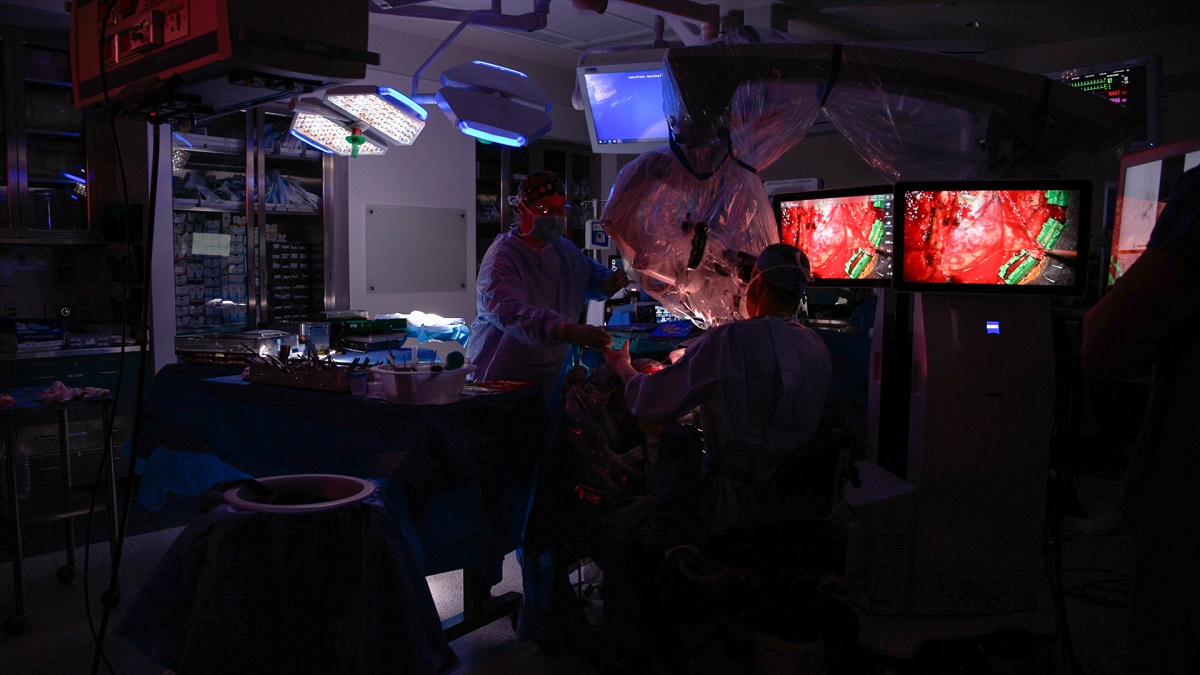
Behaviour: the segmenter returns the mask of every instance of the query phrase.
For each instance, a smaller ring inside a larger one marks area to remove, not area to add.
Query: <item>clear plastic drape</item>
[[[704,328],[744,318],[745,269],[766,245],[779,241],[777,224],[759,173],[801,142],[821,112],[885,181],[1050,176],[1061,167],[1113,149],[1134,136],[1144,121],[1130,109],[1039,75],[940,54],[888,47],[805,43],[777,31],[747,27],[729,32],[714,44],[670,49],[664,57],[664,108],[676,143],[643,154],[620,170],[601,216],[636,282],[667,308]]]

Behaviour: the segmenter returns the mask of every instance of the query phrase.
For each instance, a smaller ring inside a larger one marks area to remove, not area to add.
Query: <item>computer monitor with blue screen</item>
[[[584,109],[593,152],[612,154],[640,154],[667,144],[669,136],[668,122],[663,107],[663,74],[661,61],[601,65],[585,65],[578,68],[579,88],[584,94]]]

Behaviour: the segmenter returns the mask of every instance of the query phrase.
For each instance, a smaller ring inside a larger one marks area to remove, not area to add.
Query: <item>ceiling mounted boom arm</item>
[[[418,95],[419,78],[432,63],[457,37],[467,26],[472,25],[532,32],[546,27],[550,0],[536,0],[533,11],[519,15],[503,15],[501,0],[492,0],[492,8],[488,10],[465,11],[439,7],[426,7],[421,4],[427,0],[372,0],[371,12],[406,17],[460,21],[458,25],[420,67],[413,73],[411,95],[413,100],[419,103],[434,103],[434,95]]]
[[[692,44],[689,36],[705,42],[716,39],[720,32],[721,10],[719,4],[694,2],[690,0],[614,0],[622,4],[636,6],[666,17],[671,26],[685,43]],[[698,34],[689,35],[688,27],[694,29],[699,26]],[[679,25],[686,24],[686,28]]]
[[[473,24],[487,27],[532,32],[546,28],[550,0],[537,0],[532,11],[517,15],[504,15],[502,9],[501,0],[492,0],[491,10],[460,10],[443,7],[431,7],[423,5],[428,0],[372,0],[371,12],[396,16],[452,21],[457,21],[465,25]]]
[[[504,15],[500,0],[491,0],[491,9],[472,11],[420,6],[428,0],[372,0],[371,12],[375,13],[417,18],[459,21],[458,25],[413,74],[411,96],[406,98],[393,90],[391,98],[401,104],[397,107],[416,112],[423,124],[425,110],[418,104],[436,104],[455,127],[470,137],[520,148],[550,131],[552,123],[549,112],[553,104],[542,89],[523,72],[483,61],[474,60],[444,71],[440,78],[442,87],[435,94],[418,94],[421,75],[468,25],[531,32],[546,28],[550,0],[534,0],[534,10],[520,15]],[[408,127],[418,126],[413,121]]]

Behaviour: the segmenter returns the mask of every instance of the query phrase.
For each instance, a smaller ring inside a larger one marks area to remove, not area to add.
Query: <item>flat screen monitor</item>
[[[1107,286],[1111,286],[1143,253],[1155,223],[1165,204],[1167,197],[1178,179],[1185,171],[1200,164],[1200,138],[1176,142],[1124,155],[1121,160],[1118,178],[1117,195],[1108,265]]]
[[[795,245],[807,254],[812,265],[813,277],[810,287],[890,287],[893,271],[893,191],[890,185],[872,186],[775,194],[773,201],[781,242]]]
[[[663,104],[663,67],[661,61],[644,61],[636,63],[579,66],[577,70],[579,90],[583,92],[584,108],[592,149],[596,153],[637,155],[667,144],[669,136],[668,124]]]
[[[1132,147],[1146,147],[1156,145],[1159,140],[1159,78],[1160,68],[1158,56],[1142,56],[1109,63],[1070,68],[1043,74],[1048,78],[1062,82],[1078,89],[1091,92],[1132,109],[1144,115],[1147,123],[1141,134],[1132,140]]]
[[[947,293],[968,292],[1002,294],[1081,295],[1086,287],[1091,186],[1087,180],[1045,179],[1012,181],[950,181],[902,182],[895,184],[896,221],[894,287],[897,291]]]

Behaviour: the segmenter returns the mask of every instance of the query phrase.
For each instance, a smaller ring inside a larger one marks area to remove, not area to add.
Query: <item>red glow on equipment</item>
[[[224,0],[153,0],[106,2],[99,0],[78,0],[71,4],[71,62],[76,108],[89,109],[112,106],[124,112],[143,114],[186,107],[207,112],[223,112],[364,78],[367,64],[379,64],[379,55],[367,51],[368,3],[338,4],[336,21],[328,20],[329,4],[318,0],[258,0],[249,3]]]

